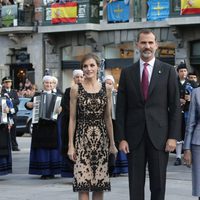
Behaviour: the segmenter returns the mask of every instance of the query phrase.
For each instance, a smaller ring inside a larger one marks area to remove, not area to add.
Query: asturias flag
[[[160,21],[165,19],[168,18],[169,14],[169,0],[149,0],[147,3],[149,7],[147,15],[147,20],[150,21]]]
[[[181,0],[181,14],[199,14],[200,12],[200,0]]]
[[[51,5],[51,13],[52,17],[51,22],[52,24],[65,23],[75,23],[77,20],[77,2],[67,2],[63,4],[55,3]]]
[[[108,22],[125,22],[129,21],[129,3],[125,3],[124,1],[113,1],[109,3],[108,2],[107,9]]]

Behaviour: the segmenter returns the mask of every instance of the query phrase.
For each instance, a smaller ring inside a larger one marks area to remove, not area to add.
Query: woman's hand
[[[62,107],[61,106],[57,108],[56,111],[57,114],[60,114],[62,110]]]
[[[191,167],[192,161],[192,155],[191,150],[185,150],[184,153],[184,158],[185,164],[189,167]]]
[[[8,124],[8,127],[9,133],[12,127],[12,125],[10,124]]]
[[[69,146],[68,151],[68,153],[67,153],[70,160],[74,161],[75,162],[77,157],[76,154],[74,146]]]
[[[116,144],[112,144],[111,146],[110,144],[109,153],[116,155],[114,156],[117,157],[118,150],[117,149],[115,145]]]
[[[59,115],[62,111],[62,106],[59,106],[58,111]]]
[[[28,108],[32,109],[34,107],[34,103],[32,102],[27,102],[26,104]]]
[[[6,106],[3,111],[5,113],[9,113],[10,111],[9,107],[7,106]]]

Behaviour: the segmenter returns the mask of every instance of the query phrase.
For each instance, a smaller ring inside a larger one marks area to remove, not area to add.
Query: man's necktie
[[[144,63],[144,67],[142,75],[142,88],[145,101],[146,100],[147,100],[148,91],[149,83],[148,78],[149,74],[148,76],[148,71],[147,66],[148,68],[148,63]]]

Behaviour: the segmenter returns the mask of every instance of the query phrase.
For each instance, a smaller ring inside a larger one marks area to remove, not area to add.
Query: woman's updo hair
[[[82,59],[80,65],[81,69],[83,69],[83,66],[86,61],[90,59],[94,59],[95,60],[98,67],[100,66],[100,60],[98,56],[93,53],[89,53],[85,55]]]

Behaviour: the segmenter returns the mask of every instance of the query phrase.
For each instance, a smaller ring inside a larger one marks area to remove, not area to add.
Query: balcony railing
[[[134,2],[129,1],[129,4],[122,6],[124,0],[117,0],[119,1],[114,1],[104,6],[104,13],[103,22],[106,23],[112,24],[113,23],[119,23],[140,22],[145,19],[145,16],[144,9],[148,14],[149,7],[147,4],[143,4],[142,1],[138,0],[134,0]],[[98,0],[79,0],[75,1],[75,0],[71,2],[77,2],[77,19],[75,23],[77,24],[86,23],[97,23],[97,25],[100,21],[99,11],[100,7],[99,2]],[[176,17],[183,18],[185,17],[200,16],[200,14],[194,15],[182,15],[180,14],[181,6],[180,0],[168,0],[169,4],[169,15],[160,19],[159,16],[153,20],[149,19],[147,19],[147,13],[146,15],[146,19],[149,21],[162,21],[168,18],[172,18]],[[43,8],[43,18],[42,25],[55,25],[56,24],[52,24],[52,9],[51,5],[45,5]],[[154,10],[156,9],[158,13],[158,15],[162,12],[163,8],[163,6],[159,6],[159,2],[158,4]],[[114,16],[113,14],[109,15],[108,11],[109,12],[112,12],[117,16],[110,20],[110,16]],[[128,12],[127,11],[127,6],[130,13],[126,20],[124,17]],[[68,23],[62,23],[62,22],[58,24],[61,25],[65,25]],[[112,9],[108,10],[108,8],[112,7]],[[62,3],[59,4],[62,5]],[[116,8],[113,7],[115,6]],[[122,14],[121,16],[119,15]],[[132,19],[134,20],[129,20]]]
[[[9,27],[30,26],[34,26],[34,8],[31,3],[31,5],[22,7],[18,5],[5,5],[0,8],[0,28]],[[74,24],[81,24],[90,23],[99,24],[100,22],[99,10],[100,10],[99,0],[76,0],[70,2],[77,2],[77,15]],[[143,5],[140,0],[134,0],[134,3],[128,5],[131,12],[130,13],[129,19],[125,21],[125,23],[129,22],[130,23],[140,22],[145,19],[144,13],[141,13],[146,9]],[[41,21],[40,25],[44,26],[48,26],[65,25],[71,23],[65,23],[52,24],[52,4],[47,5],[43,5],[41,11],[40,10],[41,16]],[[170,8],[169,19],[171,18],[178,17],[183,19],[185,17],[200,16],[200,14],[196,15],[180,15],[180,0],[169,0]],[[104,15],[103,22],[108,24],[108,17]],[[61,1],[60,3],[56,3],[58,6],[63,4]],[[118,8],[118,13],[122,9]],[[117,22],[109,22],[110,24]],[[132,18],[134,20],[128,20]],[[121,23],[124,21],[118,21]]]
[[[0,27],[3,28],[11,27],[24,26],[33,26],[34,22],[34,10],[33,6],[25,7],[22,8],[18,5],[5,5],[0,8]]]

